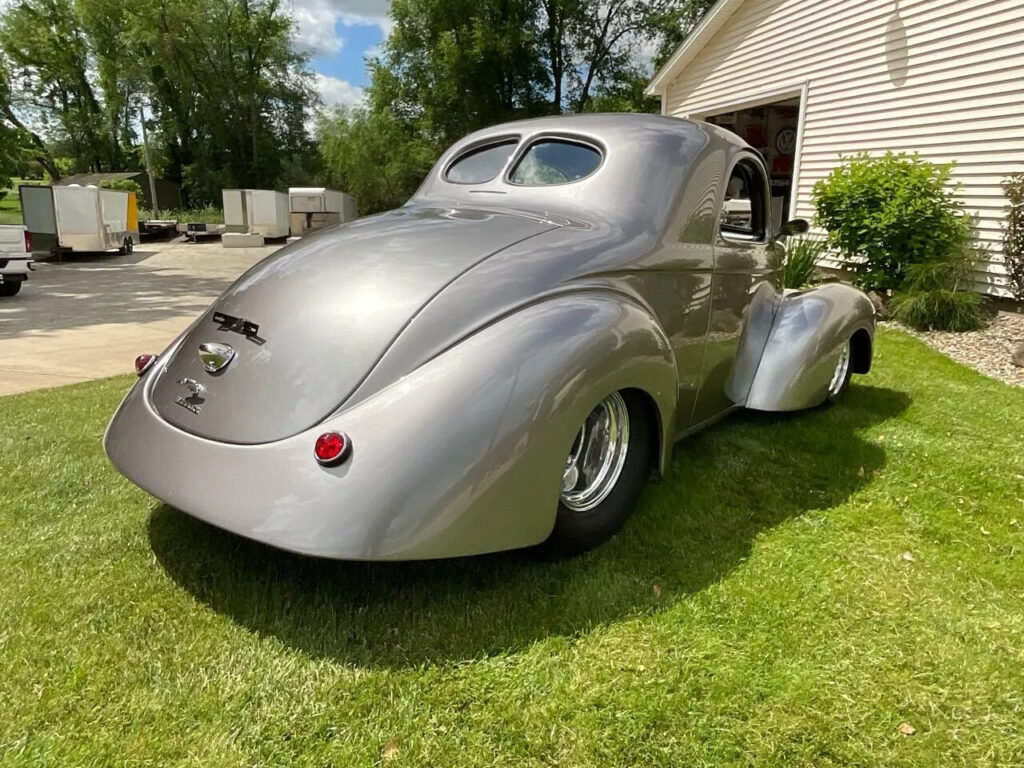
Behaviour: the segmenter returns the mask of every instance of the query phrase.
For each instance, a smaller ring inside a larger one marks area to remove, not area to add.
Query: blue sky
[[[365,57],[374,53],[383,41],[390,28],[388,16],[389,0],[292,0],[292,13],[296,22],[295,40],[299,48],[311,57],[311,65],[317,76],[317,86],[326,107],[357,103],[362,99],[362,89],[369,83],[365,68]]]

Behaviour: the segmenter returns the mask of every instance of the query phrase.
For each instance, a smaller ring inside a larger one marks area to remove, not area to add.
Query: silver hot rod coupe
[[[868,297],[842,283],[784,293],[781,280],[785,254],[780,238],[806,230],[805,222],[772,223],[769,182],[763,158],[734,134],[707,124],[646,115],[587,115],[512,122],[472,134],[449,148],[405,207],[322,231],[293,244],[252,267],[162,354],[138,357],[139,380],[116,412],[105,436],[105,451],[124,475],[168,504],[222,528],[286,550],[332,558],[395,560],[457,556],[536,545],[572,553],[598,544],[620,528],[653,469],[666,472],[674,443],[737,407],[784,412],[816,406],[841,396],[852,374],[869,372],[875,317]]]

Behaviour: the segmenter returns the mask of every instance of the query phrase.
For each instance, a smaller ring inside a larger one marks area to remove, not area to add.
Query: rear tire
[[[0,296],[10,297],[19,294],[23,280],[7,278],[0,286]]]
[[[554,529],[545,544],[545,549],[558,556],[573,555],[591,549],[612,537],[622,526],[632,511],[649,477],[654,454],[653,439],[655,432],[649,410],[640,395],[616,392],[602,400],[587,417],[570,450],[563,473],[563,482]]]

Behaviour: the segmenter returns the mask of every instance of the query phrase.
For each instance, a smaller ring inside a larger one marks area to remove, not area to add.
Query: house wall
[[[713,114],[762,93],[799,89],[806,82],[806,105],[797,179],[796,215],[812,218],[810,197],[813,184],[828,174],[842,152],[918,151],[927,160],[941,163],[957,161],[954,177],[963,185],[959,195],[977,221],[976,236],[989,257],[976,268],[979,289],[1006,296],[1006,275],[1001,252],[1002,225],[1007,204],[1000,184],[1007,174],[1024,171],[1024,0],[743,0],[724,24],[668,84],[662,100],[664,113],[683,117]]]

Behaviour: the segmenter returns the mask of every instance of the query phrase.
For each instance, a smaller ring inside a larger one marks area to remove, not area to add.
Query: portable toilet
[[[291,235],[301,236],[330,225],[350,221],[357,217],[357,204],[355,198],[343,192],[320,187],[294,187],[289,189],[291,220]]]
[[[287,194],[269,190],[243,189],[227,189],[222,191],[225,229],[227,233],[257,234],[265,238],[286,238],[289,233],[289,214]]]

